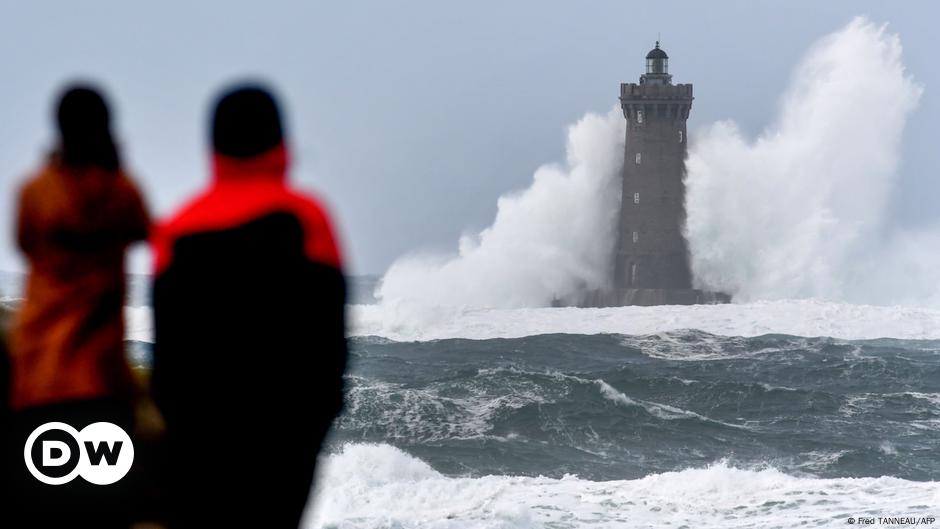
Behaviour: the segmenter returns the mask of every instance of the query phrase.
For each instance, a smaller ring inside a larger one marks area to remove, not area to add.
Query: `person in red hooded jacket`
[[[343,405],[343,377],[347,355],[344,316],[346,291],[340,255],[328,215],[319,199],[291,188],[287,180],[289,161],[278,107],[269,91],[256,85],[234,87],[219,98],[212,119],[212,180],[207,189],[156,228],[152,241],[155,258],[153,297],[155,338],[152,390],[166,422],[169,525],[173,527],[234,527],[297,528],[311,489],[318,452],[329,427]]]

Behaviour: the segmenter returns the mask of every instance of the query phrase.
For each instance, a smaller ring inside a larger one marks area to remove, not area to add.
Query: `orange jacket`
[[[75,169],[66,167],[54,159],[26,184],[20,194],[16,241],[30,263],[24,301],[20,308],[11,338],[12,387],[11,406],[16,409],[68,400],[109,396],[130,398],[133,393],[133,384],[123,345],[124,333],[123,310],[125,295],[125,252],[130,243],[146,238],[149,225],[146,209],[134,184],[122,172],[112,173],[96,168]]]

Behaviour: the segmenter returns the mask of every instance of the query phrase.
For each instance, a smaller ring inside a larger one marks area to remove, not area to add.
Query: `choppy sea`
[[[348,408],[337,424],[310,527],[752,527],[845,526],[850,518],[888,516],[937,517],[940,499],[940,342],[928,340],[848,340],[771,334],[752,337],[724,337],[691,329],[643,336],[616,334],[547,334],[517,338],[455,339],[403,342],[377,337],[355,337]]]
[[[423,308],[376,304],[360,291],[350,308],[352,357],[346,410],[335,425],[306,520],[306,527],[429,528],[723,527],[844,527],[852,524],[940,526],[940,311],[905,307],[860,306],[812,300],[692,307],[491,310]],[[128,306],[128,336],[134,361],[146,363],[149,349],[149,310],[143,301]]]

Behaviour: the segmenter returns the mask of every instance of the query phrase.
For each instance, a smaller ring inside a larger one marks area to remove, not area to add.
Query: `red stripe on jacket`
[[[162,273],[173,262],[173,248],[177,240],[191,234],[231,229],[272,213],[285,212],[295,215],[302,225],[305,236],[305,252],[309,260],[341,269],[342,261],[330,219],[320,200],[310,195],[289,188],[286,181],[288,157],[285,147],[280,145],[259,155],[245,159],[216,154],[213,158],[214,179],[212,185],[155,229],[151,241],[154,253],[155,275]]]

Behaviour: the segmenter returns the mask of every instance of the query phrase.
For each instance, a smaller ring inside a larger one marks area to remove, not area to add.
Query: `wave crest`
[[[929,516],[924,506],[940,504],[940,483],[909,481],[890,477],[821,479],[790,476],[772,468],[741,469],[720,461],[706,467],[648,475],[642,479],[596,482],[570,475],[560,479],[515,476],[449,477],[436,472],[423,462],[398,449],[385,445],[349,444],[338,453],[325,458],[314,503],[305,526],[311,529],[325,527],[473,528],[582,527],[587,525],[632,528],[661,527],[667,523],[677,526],[702,527],[773,527],[812,524],[828,520],[834,525],[845,525],[848,516],[896,514]]]

